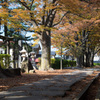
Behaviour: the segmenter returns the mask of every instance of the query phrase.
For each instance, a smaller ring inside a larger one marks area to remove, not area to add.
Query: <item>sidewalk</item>
[[[57,100],[54,98],[59,96],[62,97],[65,95],[66,90],[69,90],[71,85],[72,85],[76,82],[84,78],[88,75],[92,74],[94,72],[92,71],[73,71],[75,72],[59,75],[58,75],[50,79],[40,80],[42,81],[34,82],[29,84],[25,84],[24,86],[15,87],[11,88],[7,91],[4,91],[0,92],[0,100]]]

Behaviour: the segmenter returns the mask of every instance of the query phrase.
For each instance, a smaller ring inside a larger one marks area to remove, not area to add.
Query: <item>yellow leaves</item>
[[[9,18],[9,14],[7,9],[5,8],[0,8],[0,12],[1,24],[2,24],[6,23],[8,18]]]
[[[52,28],[44,26],[45,25],[42,25],[38,26],[32,27],[29,29],[34,30],[36,31],[34,32],[43,32],[45,30],[51,30]]]
[[[55,6],[52,4],[47,4],[44,10],[49,11],[49,10],[57,8],[59,6]]]
[[[4,6],[7,7],[8,5],[8,3],[6,2],[2,2],[4,3],[0,3],[0,5],[4,7]]]
[[[33,47],[39,43],[33,43],[32,47],[33,45]]]
[[[21,2],[26,2],[23,0],[21,0]]]
[[[34,41],[33,45],[31,46],[33,46],[37,45],[39,41],[39,37],[38,34],[34,33],[32,36]]]
[[[36,37],[37,36],[36,32],[35,34],[32,34],[32,37]]]
[[[12,15],[14,16],[12,18],[17,19],[21,20],[19,19],[24,19],[25,21],[29,21],[30,19],[30,11],[26,10],[18,9],[14,9]]]
[[[8,10],[6,9],[1,8],[0,11],[0,17],[5,18],[7,18],[9,13],[8,14]]]

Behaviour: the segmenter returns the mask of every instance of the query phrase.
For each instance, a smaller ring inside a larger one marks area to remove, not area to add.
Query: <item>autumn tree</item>
[[[12,15],[12,17],[10,19],[13,24],[9,24],[12,25],[13,25],[15,28],[17,23],[16,22],[20,20],[20,22],[23,22],[25,26],[26,25],[28,26],[27,30],[33,31],[33,29],[35,33],[37,33],[42,45],[42,53],[41,64],[41,68],[39,69],[44,70],[48,70],[50,67],[50,55],[51,39],[51,31],[53,27],[57,25],[61,22],[65,15],[69,13],[69,11],[64,11],[64,10],[59,2],[59,0],[34,0],[30,1],[30,0],[29,1],[21,0],[17,0],[17,4],[18,2],[21,7],[18,7],[18,9],[14,9],[11,11]],[[22,25],[20,24],[19,24],[20,26]],[[56,16],[58,17],[55,17]]]
[[[92,51],[93,47],[93,40],[90,40],[91,39],[90,36],[93,36],[94,38],[93,33],[93,26],[95,31],[97,26],[96,23],[95,25],[96,20],[99,24],[100,13],[99,10],[100,10],[98,4],[99,6],[100,2],[97,0],[92,1],[90,0],[79,0],[83,2],[79,2],[81,3],[79,4],[84,6],[84,8],[80,8],[79,12],[75,12],[77,11],[73,12],[71,11],[74,17],[76,15],[77,17],[71,21],[73,22],[71,23],[75,23],[73,25],[73,27],[78,29],[78,32],[75,32],[79,34],[76,34],[75,40],[78,41],[75,45],[71,50],[73,51],[71,52],[76,51],[78,52],[76,53],[75,53],[77,57],[77,66],[91,66],[91,61],[93,62],[93,57],[91,55],[92,55],[91,53],[93,50]],[[62,1],[62,0],[60,1],[64,4],[66,9],[68,9],[67,7],[68,3],[66,1]],[[94,32],[95,36],[97,33],[99,36],[99,32]],[[70,19],[72,18],[67,16],[67,19],[72,20]],[[94,42],[97,44],[98,44],[99,40],[98,42]],[[92,57],[92,59],[90,62],[91,57]],[[78,17],[78,21],[77,19]],[[96,25],[96,27],[94,26]],[[99,26],[98,28],[100,28]],[[91,41],[91,43],[89,42]],[[84,59],[86,58],[86,60]],[[84,57],[85,55],[85,58]]]
[[[19,8],[17,9],[12,10],[12,14],[11,21],[14,22],[15,20],[18,21],[20,20],[21,24],[23,22],[25,25],[30,26],[26,29],[29,30],[34,30],[35,33],[37,33],[42,45],[42,52],[41,65],[40,69],[43,70],[48,70],[50,67],[50,54],[51,38],[51,32],[53,28],[63,22],[62,21],[65,15],[67,17],[68,14],[70,14],[70,16],[77,15],[75,16],[79,15],[80,17],[84,17],[81,12],[82,12],[84,7],[86,8],[84,3],[81,3],[81,1],[77,0],[74,3],[74,0],[67,0],[66,5],[62,5],[62,0],[61,2],[58,0],[36,0],[28,1],[22,0],[18,0],[17,3],[19,3],[21,7],[17,7]],[[17,24],[15,23],[12,25],[14,26]],[[71,23],[71,21],[69,20],[67,21]],[[24,17],[25,16],[27,17]]]
[[[12,15],[7,17],[7,18],[10,22],[8,24],[9,27],[17,27],[20,31],[23,28],[27,31],[27,30],[34,31],[36,33],[40,40],[42,45],[42,52],[41,65],[40,69],[43,70],[48,70],[50,67],[50,55],[51,37],[51,32],[53,28],[61,23],[62,23],[62,19],[65,17],[68,18],[68,22],[71,23],[75,22],[75,19],[74,21],[70,20],[70,16],[71,16],[72,18],[74,14],[75,18],[77,16],[81,18],[79,19],[83,19],[87,17],[90,18],[91,13],[90,15],[89,10],[91,9],[91,5],[89,8],[89,3],[83,1],[77,0],[43,0],[16,0],[7,0],[9,1],[2,3],[5,4],[3,3],[10,5],[12,1],[13,2],[13,6],[16,2],[16,6],[15,8],[10,10],[10,15]],[[6,18],[5,17],[5,14],[4,14],[3,13],[4,8],[2,6],[1,11],[2,12],[1,14],[2,19]],[[6,10],[5,13],[7,14],[8,14],[7,10],[8,12],[9,7],[4,9]],[[28,26],[25,28],[22,26]],[[2,16],[4,15],[4,17],[4,18]],[[67,15],[71,15],[69,16]],[[3,19],[2,21],[3,23]]]

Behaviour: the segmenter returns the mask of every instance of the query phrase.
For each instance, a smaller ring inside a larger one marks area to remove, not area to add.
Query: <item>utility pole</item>
[[[65,42],[65,38],[64,39],[62,38],[61,47],[61,55],[60,64],[60,68],[62,71],[62,56],[63,50],[62,52],[63,44],[64,40]],[[65,37],[63,34],[62,37],[63,37]]]
[[[60,68],[62,71],[62,43],[64,42],[61,42],[61,55],[60,64]]]

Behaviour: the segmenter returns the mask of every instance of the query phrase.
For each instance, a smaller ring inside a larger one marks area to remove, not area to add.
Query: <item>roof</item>
[[[21,53],[26,53],[27,52],[24,47],[23,48],[20,52]]]
[[[36,49],[40,48],[40,45],[38,44],[36,45],[31,48]]]
[[[3,41],[0,41],[0,47],[4,45],[7,45],[7,43]],[[9,41],[10,43],[14,43],[14,41]],[[11,45],[10,45],[11,47],[13,46]]]
[[[56,52],[55,51],[51,51],[51,55],[54,56],[56,55]],[[39,51],[39,54],[42,54],[42,51]]]
[[[51,51],[51,55],[56,55],[56,52],[55,51]]]
[[[3,43],[3,41],[0,41],[0,43]]]
[[[9,37],[0,35],[0,39],[2,39],[7,40],[5,39],[9,40],[13,40],[13,37]]]

